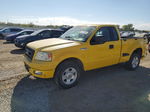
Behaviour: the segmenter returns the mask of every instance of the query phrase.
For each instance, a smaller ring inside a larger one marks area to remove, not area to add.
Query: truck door
[[[101,27],[96,33],[94,37],[91,40],[90,44],[91,44],[89,48],[89,68],[96,68],[103,67],[111,65],[116,64],[119,62],[120,56],[121,46],[121,42],[118,35],[117,31],[115,27]]]

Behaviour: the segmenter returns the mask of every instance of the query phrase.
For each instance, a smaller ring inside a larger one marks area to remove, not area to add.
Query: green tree
[[[123,25],[122,28],[123,31],[134,31],[134,27],[133,24],[126,24],[128,25]]]
[[[34,27],[34,24],[32,22],[27,25],[29,27]]]
[[[120,25],[116,25],[119,30],[120,30]]]

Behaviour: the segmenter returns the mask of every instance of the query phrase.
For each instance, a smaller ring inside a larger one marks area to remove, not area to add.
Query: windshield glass
[[[22,31],[15,34],[18,34],[16,35],[24,33],[26,31]]]
[[[96,28],[95,26],[77,26],[75,27],[74,27],[69,30],[63,34],[60,38],[65,39],[76,41],[78,41],[85,42]]]
[[[43,31],[44,30],[36,30],[38,31],[34,31],[31,35],[36,35]]]
[[[32,34],[33,31],[30,31],[26,30],[24,31],[18,32],[17,35],[28,35]],[[29,33],[30,32],[32,33]]]

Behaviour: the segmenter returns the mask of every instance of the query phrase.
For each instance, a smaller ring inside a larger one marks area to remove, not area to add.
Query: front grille
[[[15,39],[15,43],[18,43],[17,39]]]
[[[25,55],[31,60],[32,60],[35,52],[34,50],[28,47],[26,47],[25,50]]]

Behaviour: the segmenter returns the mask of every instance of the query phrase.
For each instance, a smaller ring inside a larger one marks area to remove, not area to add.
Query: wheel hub
[[[67,73],[66,76],[67,79],[73,78],[75,76],[71,73]]]
[[[68,68],[63,72],[62,79],[65,84],[69,85],[75,82],[77,78],[77,70],[75,68],[71,67]]]
[[[139,62],[139,58],[138,57],[134,57],[132,63],[132,67],[135,68],[137,67]]]

